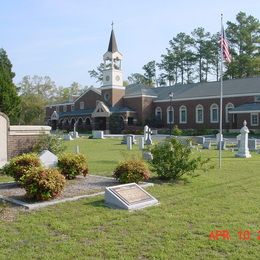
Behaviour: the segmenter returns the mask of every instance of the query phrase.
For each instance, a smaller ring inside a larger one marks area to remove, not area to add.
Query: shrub
[[[43,151],[44,150],[48,150],[51,152],[55,154],[58,154],[62,152],[66,149],[66,147],[60,135],[42,135],[33,147],[33,152],[39,153]]]
[[[191,156],[191,148],[187,146],[182,144],[176,139],[172,138],[165,141],[161,143],[157,144],[151,148],[151,152],[153,156],[153,158],[150,162],[154,172],[158,174],[159,178],[168,180],[171,179],[175,180],[180,178],[183,174],[192,174],[195,170],[200,168],[210,160],[208,159],[202,159],[201,156],[197,157]]]
[[[178,136],[182,135],[182,133],[183,133],[181,129],[180,130],[176,124],[173,129],[173,135]]]
[[[4,174],[8,175],[14,178],[16,180],[14,181],[20,182],[21,177],[27,173],[31,168],[35,167],[39,167],[41,164],[38,156],[36,155],[38,154],[30,153],[26,153],[28,154],[23,154],[18,156],[11,159],[10,162],[1,169],[1,173]]]
[[[88,173],[88,168],[87,161],[86,157],[82,154],[64,153],[58,157],[58,162],[57,166],[60,168],[61,172],[61,174],[65,176],[66,179],[72,179],[76,178],[77,175],[83,174],[83,176],[86,176]]]
[[[31,168],[29,172],[21,178],[22,184],[26,191],[26,196],[31,199],[39,200],[40,201],[44,200],[48,200],[56,197],[59,196],[63,189],[65,184],[65,180],[64,176],[62,176],[58,170],[53,168],[47,169],[40,167],[33,167],[35,168]]]
[[[150,175],[150,172],[147,165],[146,165],[144,161],[136,159],[130,159],[132,160],[127,160],[120,163],[116,168],[113,173],[113,176],[121,183],[126,183],[135,182],[137,183],[148,179]]]

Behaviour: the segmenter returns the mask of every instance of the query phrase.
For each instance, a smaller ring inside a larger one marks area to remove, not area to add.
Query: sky
[[[107,51],[112,21],[114,22],[114,29],[119,50],[123,55],[122,67],[125,80],[132,73],[143,73],[142,69],[143,65],[152,60],[159,62],[161,55],[166,53],[166,49],[169,45],[169,41],[180,32],[189,33],[198,27],[204,27],[208,32],[215,33],[220,30],[220,14],[224,14],[224,24],[228,21],[235,22],[235,18],[240,10],[259,19],[260,13],[260,0],[254,0],[181,0],[73,0],[0,0],[0,47],[5,49],[13,65],[13,70],[16,74],[14,82],[19,83],[25,75],[50,76],[57,86],[68,86],[74,81],[79,83],[83,86],[100,86],[89,75],[88,71],[97,67],[102,61],[103,54]]]

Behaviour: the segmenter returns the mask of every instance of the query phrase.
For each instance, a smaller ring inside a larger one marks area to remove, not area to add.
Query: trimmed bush
[[[88,173],[88,166],[86,157],[82,154],[64,153],[58,157],[58,162],[57,166],[60,168],[61,172],[61,174],[65,176],[66,179],[75,179],[77,175],[79,175],[83,174],[84,178]]]
[[[41,164],[38,156],[36,155],[38,154],[30,153],[26,153],[28,154],[23,154],[15,157],[10,160],[10,162],[1,169],[1,173],[4,174],[8,175],[14,178],[16,180],[14,181],[20,182],[21,177],[26,174],[27,174],[28,171],[34,167],[39,167]]]
[[[151,148],[151,152],[154,158],[149,162],[151,165],[154,172],[156,172],[159,178],[168,180],[171,179],[175,180],[180,178],[183,174],[192,174],[195,170],[203,167],[210,159],[202,159],[201,156],[196,157],[192,156],[192,152],[190,147],[181,143],[177,139],[171,138],[173,139],[168,139],[161,143],[157,144]]]
[[[149,176],[150,176],[150,172],[147,165],[146,165],[144,161],[136,159],[130,159],[132,160],[127,160],[120,163],[116,168],[113,173],[113,176],[121,183],[128,183],[135,182],[137,183],[141,181],[148,180]]]
[[[21,178],[21,180],[22,184],[26,191],[26,196],[31,199],[40,201],[52,199],[60,195],[64,187],[65,183],[65,177],[61,175],[59,171],[58,170],[53,168],[47,169],[40,167],[33,167],[35,168],[31,168],[29,172]]]

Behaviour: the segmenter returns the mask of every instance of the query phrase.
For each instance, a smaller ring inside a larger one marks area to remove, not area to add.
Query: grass
[[[257,233],[260,229],[260,198],[259,194],[260,186],[259,170],[260,166],[260,154],[253,153],[250,159],[234,158],[234,154],[229,151],[223,151],[223,166],[221,170],[216,168],[195,178],[191,178],[175,183],[159,183],[147,190],[160,201],[160,205],[135,212],[129,212],[122,210],[113,210],[105,207],[103,196],[66,203],[30,212],[19,211],[14,221],[1,220],[0,225],[0,259],[162,259],[259,259],[260,242],[257,238]],[[126,150],[125,146],[118,145],[118,140],[82,140],[70,142],[68,149],[72,150],[75,144],[79,143],[81,152],[86,152],[90,161],[91,173],[96,173],[93,168],[107,175],[114,165],[126,155],[139,155],[138,150],[122,153]],[[229,230],[231,239],[226,241],[221,239],[214,241],[209,239],[210,232],[215,230]],[[251,239],[247,241],[239,240],[237,234],[238,230],[251,230]],[[200,152],[212,158],[212,162],[217,165],[218,152],[214,150]],[[5,214],[6,207],[2,207],[0,214]],[[99,165],[98,160],[102,161],[103,166]],[[114,163],[105,163],[110,160]]]

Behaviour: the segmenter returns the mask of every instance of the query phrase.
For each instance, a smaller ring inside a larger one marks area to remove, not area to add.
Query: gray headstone
[[[226,140],[222,140],[221,142],[222,146],[221,145],[221,150],[225,150],[226,148]],[[218,142],[217,144],[217,148],[219,151],[220,147],[220,142]]]
[[[195,136],[195,140],[198,144],[202,144],[202,146],[205,142],[205,137],[201,136],[197,136],[196,138]]]
[[[65,137],[62,139],[66,140],[70,140],[68,141],[73,140],[72,136],[69,134],[68,134],[63,136]]]
[[[127,148],[128,150],[132,150],[133,139],[132,141],[133,137],[130,135],[128,136],[127,137]]]
[[[115,208],[117,208],[129,210],[135,210],[140,209],[157,204],[158,204],[158,200],[156,199],[138,185],[135,183],[132,183],[128,184],[120,185],[109,187],[107,187],[105,191],[105,203],[109,206]]]
[[[143,159],[147,161],[153,160],[153,156],[151,152],[149,151],[144,151],[143,154]]]
[[[211,141],[210,140],[206,140],[203,144],[203,149],[211,149]]]
[[[255,139],[249,139],[248,141],[248,145],[249,151],[256,151],[257,149],[257,140]]]
[[[140,137],[139,140],[139,150],[143,150],[144,148],[144,137]]]
[[[56,167],[58,161],[58,157],[54,154],[47,150],[44,150],[40,153],[39,158],[40,160],[42,165],[45,167],[49,168],[50,167]]]

